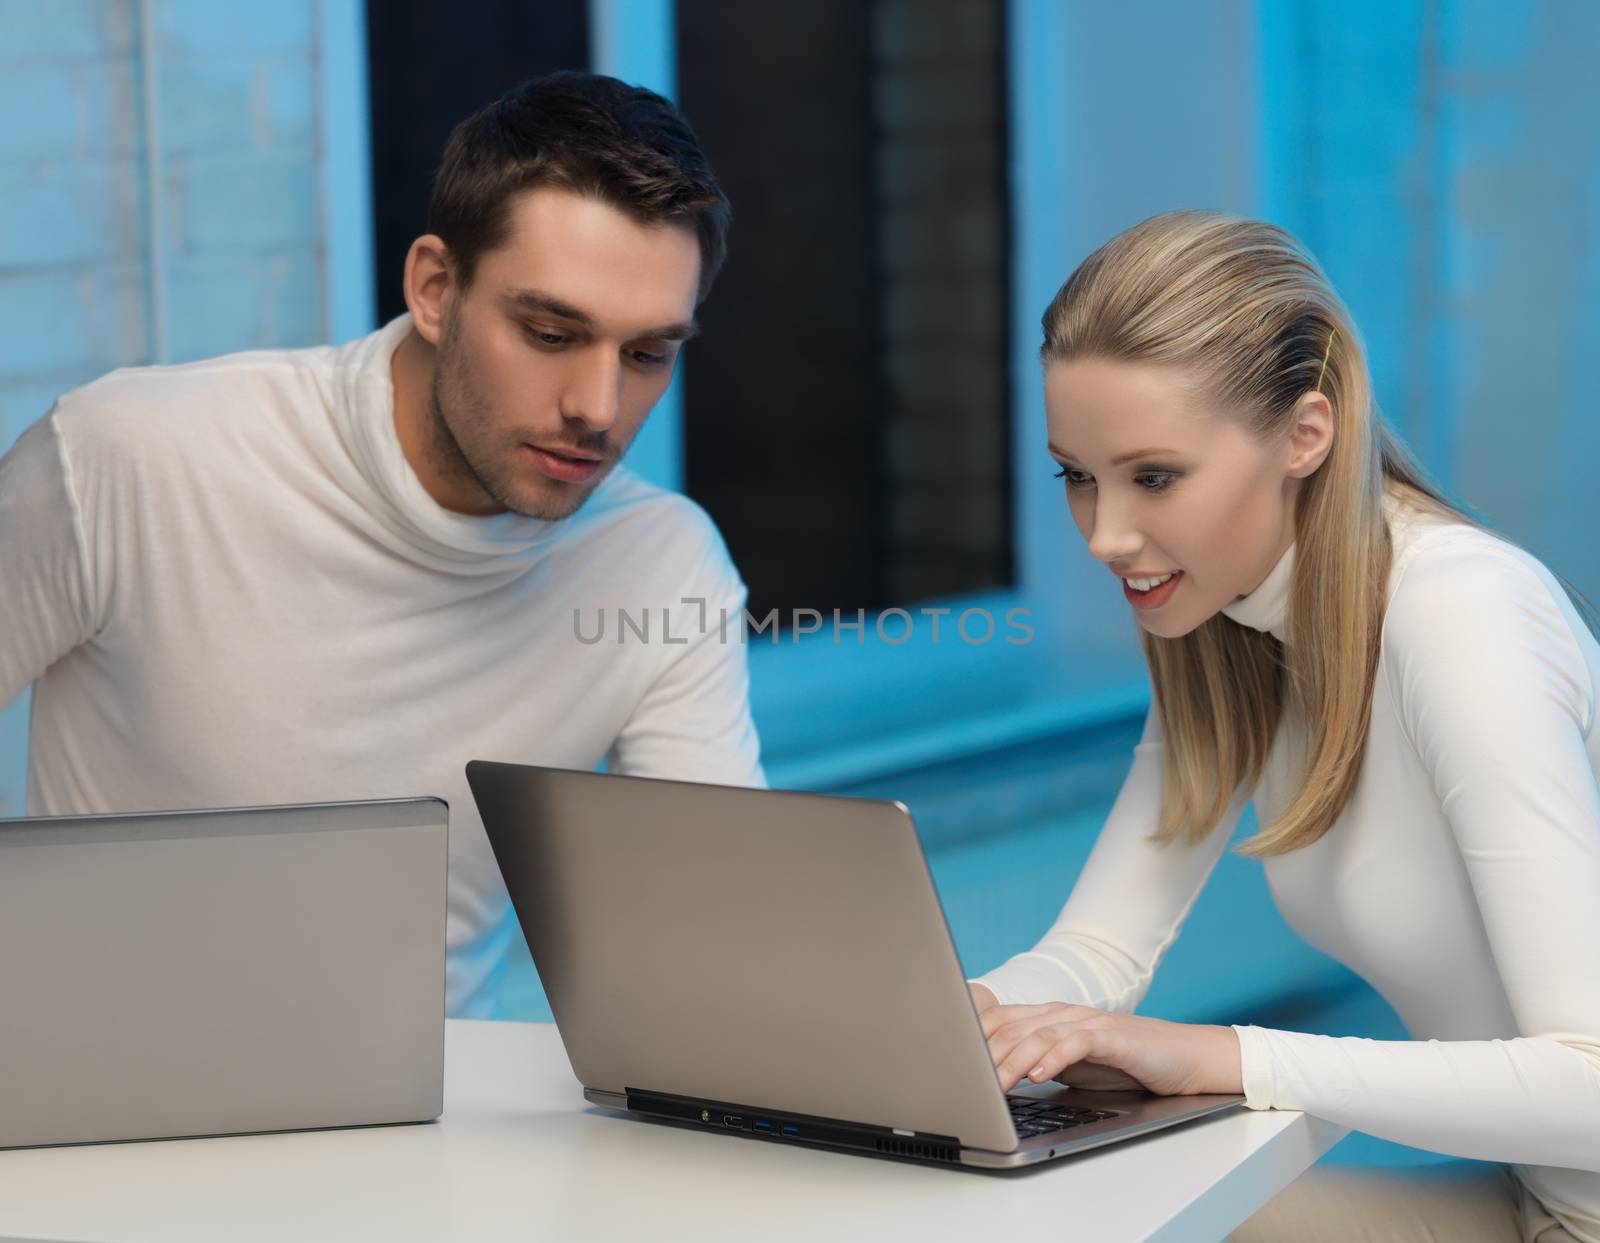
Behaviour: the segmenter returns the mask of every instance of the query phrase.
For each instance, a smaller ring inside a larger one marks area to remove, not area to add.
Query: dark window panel
[[[874,607],[884,603],[881,568],[884,556],[881,343],[876,311],[874,193],[867,8],[853,0],[801,5],[746,4],[721,0],[681,0],[677,6],[679,99],[705,146],[734,207],[730,259],[701,316],[706,331],[686,355],[686,470],[688,491],[716,518],[751,589],[751,610]]]
[[[588,68],[590,57],[587,0],[477,0],[468,6],[433,0],[376,0],[366,6],[370,87],[375,264],[379,323],[405,311],[401,288],[403,262],[413,240],[425,232],[427,203],[432,178],[450,131],[460,121],[520,81],[560,68]]]
[[[750,5],[730,0],[678,0],[679,99],[703,140],[735,207],[730,262],[702,316],[707,331],[686,356],[686,484],[718,522],[751,589],[751,609],[874,609],[1008,585],[1012,579],[1009,355],[1010,243],[1003,5],[984,0],[832,0],[805,6]]]

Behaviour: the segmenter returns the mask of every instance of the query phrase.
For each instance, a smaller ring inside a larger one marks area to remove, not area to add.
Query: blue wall
[[[1016,701],[1043,720],[1069,714],[1083,692],[1125,697],[1141,670],[1122,601],[1103,591],[1041,467],[1042,414],[1029,324],[1071,266],[1109,234],[1156,210],[1190,204],[1265,214],[1304,236],[1351,302],[1368,340],[1380,398],[1391,419],[1445,483],[1587,592],[1600,597],[1600,494],[1588,477],[1600,437],[1582,388],[1600,321],[1600,158],[1590,122],[1600,111],[1592,50],[1600,45],[1600,8],[1576,3],[1494,5],[1456,0],[1224,0],[1202,7],[1174,1],[1136,9],[1012,0],[1015,230],[1018,592],[1004,602],[1031,608],[1040,638],[1013,663],[998,653],[896,652],[892,669],[818,645],[753,653],[756,706],[778,773],[859,770],[861,706],[872,707],[873,736],[933,751],[1005,734]],[[116,366],[196,357],[232,349],[344,339],[371,326],[361,0],[292,0],[269,6],[178,0],[10,0],[0,61],[0,109],[15,122],[0,131],[0,447],[45,410],[56,393]],[[595,48],[601,67],[672,89],[671,0],[594,0]],[[21,809],[23,704],[0,711],[0,813]],[[676,400],[655,415],[635,463],[667,482],[678,476]],[[917,698],[931,684],[962,727],[945,739]]]
[[[6,0],[0,48],[0,338],[0,450],[47,410],[56,395],[116,367],[193,359],[244,348],[307,345],[368,331],[372,314],[362,9],[360,0],[281,0],[270,5],[184,0]],[[0,711],[0,816],[22,813],[26,698]]]
[[[1121,777],[1144,694],[1132,624],[1085,555],[1046,470],[1032,323],[1071,266],[1112,233],[1163,208],[1201,205],[1263,215],[1299,233],[1320,257],[1364,328],[1382,407],[1445,485],[1600,600],[1600,490],[1590,478],[1600,443],[1586,388],[1600,331],[1599,5],[1438,0],[1175,0],[1132,7],[1011,0],[1014,154],[1018,588],[990,604],[1032,608],[1038,639],[1016,651],[911,647],[884,655],[814,641],[752,652],[755,706],[776,783],[904,797],[917,814],[966,965],[978,971],[1037,936],[1066,894]],[[192,0],[8,0],[0,63],[0,291],[0,449],[64,390],[116,366],[350,337],[371,327],[363,47],[360,0],[288,0],[267,6]],[[1254,863],[1224,862],[1153,989],[1145,1009],[1187,1019],[1293,1011],[1307,1029],[1395,1035],[1392,1016],[1341,969],[1299,943],[1276,916]],[[671,91],[671,0],[594,0],[596,66]],[[0,710],[0,816],[21,812],[26,704]],[[635,463],[669,483],[678,472],[676,400],[657,413]],[[507,1014],[543,1015],[537,984],[523,958],[508,973]]]
[[[1307,240],[1351,305],[1368,341],[1379,399],[1389,417],[1447,488],[1590,595],[1600,597],[1600,494],[1591,475],[1600,435],[1587,395],[1600,313],[1600,6],[1567,2],[1494,4],[1429,0],[1298,0],[1261,4],[1262,211]]]

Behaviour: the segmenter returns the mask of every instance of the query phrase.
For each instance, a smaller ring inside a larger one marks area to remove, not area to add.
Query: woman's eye
[[[1149,471],[1135,476],[1135,482],[1142,488],[1153,493],[1165,491],[1179,476],[1176,472],[1160,471]],[[1094,486],[1093,476],[1085,472],[1063,467],[1054,473],[1055,478],[1064,478],[1069,488],[1078,489]]]

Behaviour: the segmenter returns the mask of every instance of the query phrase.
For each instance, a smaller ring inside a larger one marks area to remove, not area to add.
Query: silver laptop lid
[[[575,1072],[587,1090],[665,1093],[954,1137],[966,1145],[1010,1150],[1016,1137],[907,808],[899,803],[697,784],[473,761],[466,772]]]
[[[0,1147],[419,1121],[438,1116],[442,1108],[447,809],[437,798],[393,801],[0,821]]]

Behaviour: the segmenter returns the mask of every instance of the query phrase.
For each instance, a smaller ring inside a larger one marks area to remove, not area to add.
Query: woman
[[[1600,731],[1594,727],[1600,647],[1548,569],[1446,502],[1377,418],[1362,350],[1347,311],[1309,255],[1279,228],[1210,212],[1162,214],[1112,239],[1074,273],[1046,311],[1043,356],[1050,442],[1076,525],[1134,606],[1155,695],[1127,780],[1059,920],[1038,945],[971,984],[1003,1085],[1054,1079],[1086,1086],[1143,1085],[1158,1093],[1244,1092],[1251,1108],[1296,1108],[1404,1144],[1501,1165],[1447,1165],[1406,1173],[1315,1167],[1238,1230],[1233,1239],[1600,1240]],[[1167,1022],[1131,1016],[1251,797],[1264,829],[1239,850],[1262,861],[1278,907],[1299,934],[1365,977],[1398,1011],[1414,1040],[1383,1041]]]

